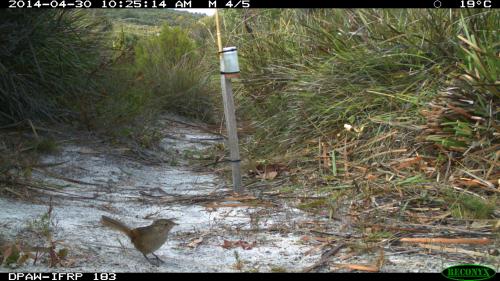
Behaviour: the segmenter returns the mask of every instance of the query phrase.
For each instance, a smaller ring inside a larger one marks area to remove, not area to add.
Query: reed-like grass
[[[313,140],[320,138],[325,141],[338,144],[344,135],[344,123],[363,129],[357,139],[368,139],[396,128],[409,131],[404,141],[408,145],[414,144],[417,133],[428,122],[419,111],[428,107],[441,90],[460,77],[469,83],[479,100],[490,101],[498,96],[498,38],[499,14],[494,11],[434,10],[399,9],[381,10],[362,9],[356,10],[298,10],[264,10],[224,11],[225,40],[237,46],[240,51],[242,78],[237,98],[242,117],[253,121],[256,132],[251,149],[252,153],[263,155],[302,151]],[[477,102],[478,107],[487,112],[488,107]],[[366,157],[369,153],[354,157]]]

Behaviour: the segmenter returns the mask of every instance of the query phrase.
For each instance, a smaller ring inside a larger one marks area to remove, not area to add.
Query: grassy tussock
[[[242,82],[237,97],[241,114],[252,121],[257,133],[250,143],[250,150],[253,155],[281,154],[302,155],[309,149],[315,150],[319,139],[337,148],[342,147],[345,142],[370,143],[375,137],[390,133],[397,128],[401,132],[395,137],[350,155],[351,160],[372,159],[366,163],[388,159],[370,156],[389,149],[410,148],[428,124],[428,117],[420,112],[429,108],[444,89],[459,84],[472,93],[469,97],[474,104],[474,116],[480,116],[489,125],[490,137],[497,133],[498,113],[496,102],[498,98],[498,28],[500,17],[496,12],[481,10],[470,11],[456,10],[343,10],[320,10],[256,10],[224,12],[226,41],[239,47],[241,56]],[[478,127],[473,119],[462,119],[444,120],[439,126],[441,132],[451,125],[458,134],[468,128],[473,131]],[[431,146],[440,142],[430,137],[425,140],[421,153],[433,154],[438,151]],[[466,150],[476,140],[474,135],[459,135],[468,139],[463,142]],[[344,123],[353,126],[358,132],[345,132]],[[491,138],[485,145],[498,144],[498,138]]]

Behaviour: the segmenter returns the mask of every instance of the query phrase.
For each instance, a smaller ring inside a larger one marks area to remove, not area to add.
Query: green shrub
[[[144,76],[144,82],[151,97],[150,102],[161,109],[187,116],[211,121],[213,111],[212,106],[212,91],[210,85],[210,70],[202,62],[205,58],[203,53],[198,50],[194,41],[190,39],[186,31],[178,27],[171,27],[164,25],[158,37],[146,38],[139,42],[136,48],[136,61],[137,71]]]
[[[100,63],[102,31],[105,27],[99,19],[88,17],[84,11],[74,10],[39,10],[35,11],[23,10],[1,10],[0,15],[0,32],[4,35],[0,36],[0,123],[10,123],[28,118],[59,120],[77,117],[76,112],[90,103],[95,85],[93,78]]]

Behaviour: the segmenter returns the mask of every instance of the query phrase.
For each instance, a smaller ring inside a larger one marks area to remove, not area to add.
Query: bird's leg
[[[143,254],[147,261],[153,265],[158,266],[159,266],[159,262],[158,261],[155,263],[148,258],[146,254]]]
[[[166,263],[158,257],[158,256],[153,253],[151,253],[159,262],[164,263]]]

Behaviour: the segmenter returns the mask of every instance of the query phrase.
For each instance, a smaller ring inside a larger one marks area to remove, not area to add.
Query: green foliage
[[[107,38],[103,43],[106,47],[105,56],[107,60],[99,70],[99,75],[95,77],[96,89],[96,99],[87,109],[88,128],[106,133],[118,139],[134,139],[141,146],[150,147],[159,141],[159,134],[154,128],[154,123],[160,113],[166,111],[172,111],[189,116],[208,120],[211,116],[211,92],[206,65],[200,64],[200,60],[204,59],[204,53],[198,50],[195,42],[188,35],[185,29],[178,27],[172,28],[165,24],[162,28],[155,26],[140,26],[132,24],[121,24],[113,23],[113,29],[107,31]],[[90,15],[96,17],[104,15],[113,20],[112,13],[101,13],[97,11],[90,11]],[[198,34],[204,34],[203,28],[197,26]]]
[[[34,219],[28,223],[28,228],[32,231],[39,233],[46,237],[50,237],[52,233],[51,222],[49,213],[45,213],[42,215],[37,219]]]
[[[145,93],[145,87],[141,83],[140,77],[136,76],[135,72],[133,69],[134,65],[128,62],[118,62],[109,69],[104,72],[104,77],[100,88],[101,96],[99,102],[95,105],[97,127],[102,128],[110,133],[117,134],[116,136],[126,137],[130,137],[132,132],[127,131],[128,125],[135,125],[134,119],[141,117],[148,119],[147,116],[155,112],[147,112],[148,97]]]
[[[270,269],[271,272],[276,273],[283,273],[287,272],[286,268],[279,266],[272,266]]]
[[[16,245],[11,245],[9,246],[10,248],[9,255],[6,255],[6,257],[2,257],[3,259],[3,265],[8,266],[14,266],[14,268],[17,264],[17,262],[21,256],[21,253],[18,246]]]
[[[423,183],[428,182],[422,175],[418,174],[417,175],[409,177],[398,182],[397,184],[400,186],[410,185],[414,185]]]
[[[500,23],[500,15],[487,11],[463,12],[455,15],[458,31],[452,35],[454,42],[454,64],[449,75],[453,78],[453,87],[447,87],[433,103],[435,109],[427,113],[428,121],[434,124],[425,139],[433,142],[445,149],[464,153],[476,150],[480,147],[487,148],[494,145],[499,140],[494,136],[498,133],[497,124],[500,119],[498,113],[495,109],[496,100],[500,97],[498,78],[500,66],[500,61],[497,56],[499,45],[497,27]],[[469,162],[467,166],[473,164],[472,169],[482,168],[480,165]]]
[[[211,120],[213,111],[212,106],[212,91],[210,85],[210,70],[207,65],[199,62],[205,60],[205,54],[197,49],[195,43],[182,28],[164,25],[158,37],[145,38],[137,44],[135,58],[137,70],[144,77],[144,83],[148,85],[147,90],[152,103],[161,109],[187,116],[209,121]]]
[[[123,28],[119,32],[115,33],[113,38],[112,39],[112,48],[121,52],[123,52],[127,50],[135,47],[140,37],[135,34],[126,32],[125,32]]]
[[[42,139],[37,139],[33,141],[34,150],[39,153],[51,153],[56,152],[58,147],[56,142],[51,138],[40,138]]]
[[[298,206],[299,209],[307,210],[311,210],[325,209],[330,205],[330,201],[327,199],[317,199],[309,202],[303,203],[302,203],[299,205]]]
[[[28,118],[39,118],[56,120],[67,119],[72,116],[76,105],[74,100],[87,100],[92,98],[91,93],[95,85],[92,76],[100,62],[100,42],[102,38],[102,30],[105,26],[98,19],[91,20],[83,11],[43,10],[32,11],[24,10],[1,10],[0,15],[0,32],[5,35],[0,37],[0,123],[8,123]]]
[[[5,35],[0,40],[0,123],[10,123],[25,119],[74,120],[79,121],[88,129],[104,132],[117,137],[133,137],[146,146],[151,146],[158,136],[150,129],[155,117],[162,111],[171,110],[190,116],[207,119],[211,118],[210,91],[207,67],[199,66],[204,57],[186,31],[178,27],[171,28],[165,25],[161,31],[156,25],[174,18],[179,26],[191,26],[202,16],[176,11],[109,11],[85,10],[65,11],[60,10],[20,11],[0,11],[0,29]],[[139,26],[122,21],[113,22],[114,18],[123,20],[123,16],[149,22],[147,33]],[[198,35],[206,34],[199,25],[196,30]]]
[[[458,57],[460,58],[459,65],[463,74],[462,79],[466,81],[472,86],[476,87],[486,94],[495,96],[496,98],[500,98],[499,82],[500,68],[500,60],[498,57],[498,52],[500,45],[498,30],[500,23],[500,16],[496,13],[483,11],[465,18],[464,14],[460,14],[459,25],[464,32],[457,36],[460,41],[460,48],[458,52]]]
[[[365,239],[365,241],[373,241],[375,242],[394,237],[394,234],[390,232],[386,231],[378,231],[376,232],[372,232],[367,235]]]
[[[179,11],[171,9],[166,10],[164,9],[113,9],[109,10],[105,9],[95,9],[94,13],[99,16],[105,16],[114,22],[121,22],[136,25],[156,26],[160,26],[163,24],[167,24],[170,26],[188,27],[196,22],[205,16],[204,14],[197,14],[184,11]]]
[[[241,114],[252,119],[257,130],[252,152],[264,154],[301,149],[308,140],[324,137],[334,139],[346,123],[358,127],[365,126],[362,138],[387,132],[391,127],[379,125],[392,123],[404,119],[413,124],[423,124],[423,118],[418,112],[431,101],[439,90],[446,86],[447,81],[461,71],[475,72],[484,65],[483,72],[479,71],[478,81],[487,81],[490,85],[496,78],[498,60],[493,58],[498,46],[493,26],[498,26],[498,14],[491,11],[430,10],[337,10],[333,9],[309,10],[269,10],[225,11],[223,15],[226,29],[223,33],[229,36],[226,40],[238,46],[242,71],[242,92],[237,97]],[[458,134],[465,133],[468,125],[454,123]],[[459,39],[460,34],[469,39],[472,44],[466,44]],[[475,66],[465,63],[463,56],[468,55]],[[473,42],[480,46],[477,51]],[[483,59],[474,59],[474,55],[479,56]]]
[[[445,199],[448,203],[450,207],[451,213],[453,217],[461,219],[488,219],[492,216],[495,209],[497,205],[496,203],[496,199],[492,198],[491,201],[485,201],[477,197],[465,194],[459,194],[459,195],[449,192],[445,193]]]
[[[164,64],[167,67],[173,67],[188,56],[193,56],[193,60],[197,60],[194,43],[182,29],[177,27],[172,28],[167,25],[164,25],[159,35],[142,41],[137,45],[136,52],[136,60],[137,66],[140,71],[147,71],[158,70],[156,69],[150,69],[154,66],[159,67],[158,65]]]

